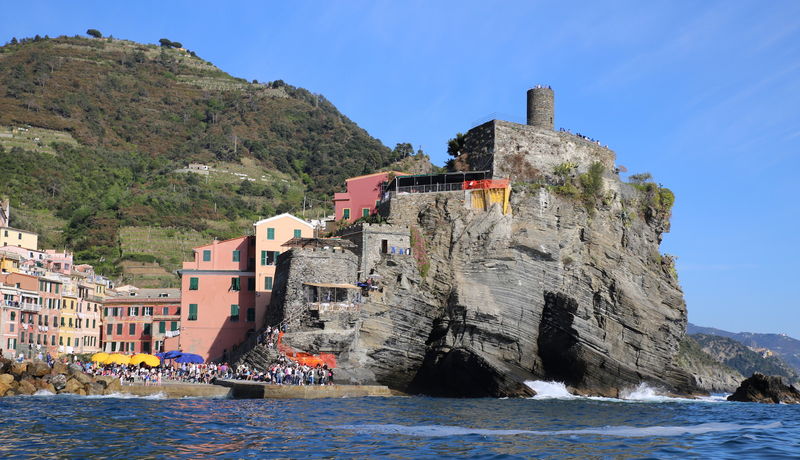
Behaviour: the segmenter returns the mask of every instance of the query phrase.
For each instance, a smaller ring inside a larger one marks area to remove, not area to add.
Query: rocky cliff
[[[698,387],[709,392],[719,392],[732,393],[738,388],[744,377],[739,371],[715,359],[704,351],[703,347],[693,338],[687,335],[680,343],[680,349],[677,359],[678,366],[693,376]]]
[[[562,381],[580,393],[617,396],[620,390],[643,382],[681,394],[696,390],[693,377],[673,364],[686,326],[686,309],[671,259],[659,253],[662,232],[668,229],[669,211],[653,204],[651,189],[623,184],[614,173],[603,173],[600,190],[588,197],[560,193],[564,188],[526,183],[515,186],[511,201],[513,214],[504,215],[498,204],[486,211],[472,210],[464,192],[401,195],[393,198],[387,213],[390,223],[410,226],[415,257],[386,255],[376,267],[383,280],[383,293],[371,295],[363,305],[359,321],[351,334],[333,330],[289,332],[284,339],[307,352],[325,340],[314,336],[339,335],[349,342],[339,358],[339,376],[360,383],[381,383],[403,391],[452,396],[494,396],[530,394],[525,380],[543,379]]]

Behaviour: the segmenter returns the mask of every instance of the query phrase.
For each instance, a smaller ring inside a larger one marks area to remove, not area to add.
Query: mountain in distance
[[[741,332],[736,333],[710,327],[701,327],[688,322],[687,329],[687,334],[693,335],[698,334],[714,335],[733,339],[750,348],[763,354],[771,352],[793,368],[795,372],[800,373],[800,341],[785,334]]]
[[[0,195],[10,197],[12,226],[39,233],[42,247],[74,250],[77,263],[93,263],[101,274],[120,275],[124,261],[154,263],[172,271],[191,253],[191,246],[248,233],[254,221],[283,211],[324,217],[331,209],[330,195],[342,188],[345,178],[387,169],[396,161],[411,155],[430,163],[422,152],[414,155],[408,143],[391,150],[337,110],[325,97],[277,80],[265,84],[234,77],[168,39],[165,47],[110,38],[58,37],[13,40],[0,48],[0,168],[4,173]],[[186,169],[191,162],[209,166],[206,175]],[[174,284],[175,277],[165,272],[166,279],[151,280],[153,286]]]

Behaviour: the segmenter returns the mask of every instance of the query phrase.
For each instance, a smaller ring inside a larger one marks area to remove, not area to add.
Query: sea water
[[[115,395],[101,398],[43,394],[0,398],[0,455],[7,457],[154,457],[171,456],[197,458],[214,457],[362,458],[367,457],[404,458],[462,457],[489,458],[561,457],[568,458],[606,457],[623,458],[798,458],[800,454],[800,406],[726,402],[721,396],[695,400],[669,398],[648,387],[635,388],[623,395],[625,399],[587,398],[570,395],[562,384],[550,382],[529,382],[539,395],[529,399],[460,399],[415,397],[322,399],[318,400],[255,400],[138,398]]]

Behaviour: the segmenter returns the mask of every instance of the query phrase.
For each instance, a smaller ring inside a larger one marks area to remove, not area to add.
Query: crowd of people
[[[601,145],[601,142],[588,136],[584,135],[580,133],[573,133],[569,130],[564,128],[559,128],[559,131],[568,133],[575,136],[595,144],[600,145]],[[605,147],[608,148],[607,144]]]
[[[237,367],[234,374],[231,378],[242,380],[253,381],[283,385],[329,385],[333,383],[333,370],[326,365],[318,365],[313,367],[297,363],[281,357],[278,361],[269,365],[266,371],[259,371],[243,364]]]

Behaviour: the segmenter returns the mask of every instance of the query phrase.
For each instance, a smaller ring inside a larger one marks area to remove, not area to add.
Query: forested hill
[[[107,271],[113,271],[126,251],[119,235],[122,228],[147,226],[191,229],[204,237],[229,237],[247,228],[253,219],[284,211],[299,212],[304,195],[320,215],[331,193],[342,188],[345,177],[377,171],[395,161],[401,153],[385,146],[343,115],[323,96],[277,81],[258,84],[233,77],[167,39],[164,47],[114,39],[70,37],[38,38],[11,41],[0,49],[0,168],[3,172],[0,194],[11,197],[13,225],[44,233],[44,245],[72,247],[80,260],[99,264]],[[210,164],[214,171],[208,176],[175,171],[192,163]]]

